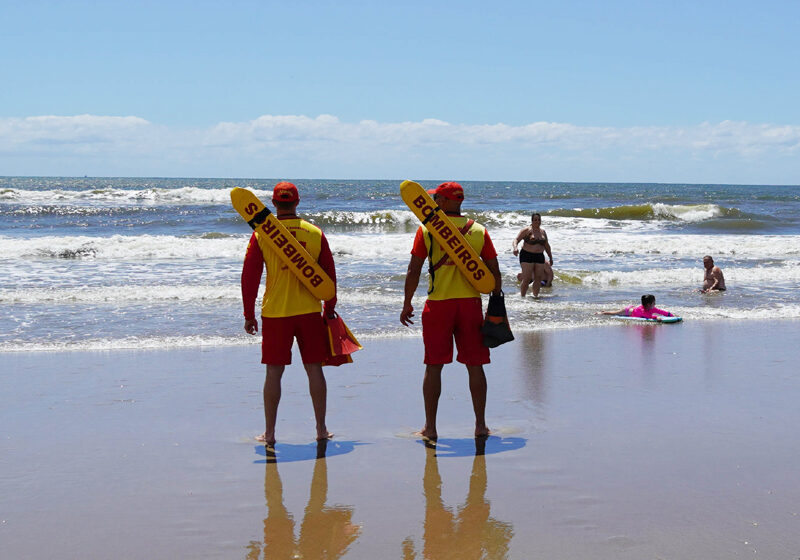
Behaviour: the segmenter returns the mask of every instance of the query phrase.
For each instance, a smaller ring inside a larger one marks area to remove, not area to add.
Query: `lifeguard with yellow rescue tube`
[[[249,191],[237,188],[231,192],[231,200],[236,209],[253,229],[242,267],[241,284],[245,333],[255,335],[259,331],[255,307],[263,272],[266,267],[266,283],[261,308],[261,363],[266,365],[266,376],[263,388],[265,432],[255,438],[269,447],[274,445],[278,406],[281,394],[281,379],[286,366],[292,363],[292,347],[296,341],[306,374],[316,422],[316,439],[320,441],[332,437],[326,426],[327,388],[322,366],[331,358],[338,358],[337,364],[350,361],[344,350],[337,356],[332,356],[326,320],[336,320],[336,273],[334,260],[325,235],[319,227],[299,217],[296,212],[300,199],[298,188],[290,182],[281,181],[273,188],[272,201],[276,209],[274,215]]]
[[[274,252],[305,287],[319,300],[330,301],[336,294],[335,283],[322,269],[317,262],[280,221],[251,191],[237,187],[231,190],[231,199],[233,207],[256,233],[256,237],[262,250]]]
[[[424,264],[428,263],[429,289],[421,316],[425,371],[423,386],[425,425],[417,434],[433,442],[438,436],[436,422],[444,365],[453,362],[455,345],[455,359],[466,366],[475,419],[474,437],[483,438],[490,434],[485,417],[487,383],[483,366],[490,362],[489,344],[485,344],[482,329],[484,321],[481,292],[501,296],[502,279],[495,249],[487,228],[460,213],[465,191],[458,182],[448,181],[427,192],[417,183],[405,180],[400,187],[402,198],[423,224],[416,230],[404,285],[404,300],[399,322],[407,327],[413,324],[414,310],[413,302]]]
[[[400,187],[400,193],[403,200],[417,217],[439,246],[448,256],[451,262],[456,265],[470,284],[481,293],[491,293],[495,287],[495,279],[479,255],[466,239],[465,235],[441,209],[423,187],[414,181],[405,180]],[[482,232],[473,232],[474,235]]]

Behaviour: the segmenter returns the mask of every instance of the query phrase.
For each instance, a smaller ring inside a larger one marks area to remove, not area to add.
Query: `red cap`
[[[279,182],[274,188],[272,200],[275,202],[299,202],[299,194],[296,186],[289,182]]]
[[[432,195],[438,195],[451,200],[464,200],[464,194],[462,186],[456,182],[446,182],[439,185],[436,189],[428,190],[427,192]]]

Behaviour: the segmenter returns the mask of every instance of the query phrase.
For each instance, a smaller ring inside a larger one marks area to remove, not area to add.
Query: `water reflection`
[[[447,508],[442,499],[442,481],[438,466],[437,450],[435,446],[427,445],[423,486],[426,504],[421,555],[417,551],[414,540],[409,536],[402,542],[402,552],[404,560],[421,558],[429,560],[451,559],[499,559],[508,557],[510,541],[513,535],[513,524],[493,519],[490,510],[490,502],[486,499],[487,479],[485,447],[486,439],[475,441],[475,452],[467,495],[463,504],[454,508]]]
[[[537,405],[537,410],[542,412],[547,400],[547,379],[546,375],[547,367],[547,334],[539,331],[521,333],[518,356],[522,361],[518,369],[523,373],[522,378],[526,398]]]
[[[645,353],[651,351],[662,326],[657,324],[635,324],[631,330],[637,334],[641,338],[642,344],[642,348]]]
[[[626,338],[631,342],[628,346],[631,352],[627,359],[637,364],[649,371],[650,366],[652,366],[657,347],[658,340],[661,336],[664,328],[676,328],[675,325],[663,325],[656,323],[637,323],[624,326],[624,331]]]
[[[271,450],[267,450],[264,487],[267,510],[267,516],[264,520],[263,542],[251,541],[247,547],[247,560],[279,560],[295,558],[317,559],[321,558],[334,559],[342,557],[350,546],[359,537],[360,527],[352,523],[353,506],[326,506],[328,489],[326,454],[327,442],[320,442],[317,446],[317,459],[314,466],[308,502],[300,525],[299,536],[295,538],[295,521],[293,516],[284,506],[282,483],[278,471],[278,463]]]

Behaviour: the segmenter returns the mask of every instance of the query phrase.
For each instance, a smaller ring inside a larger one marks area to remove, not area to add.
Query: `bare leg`
[[[278,406],[281,398],[281,380],[285,367],[284,365],[267,365],[266,370],[266,377],[263,389],[263,393],[265,420],[266,428],[264,434],[256,438],[259,441],[263,442],[269,446],[275,445],[275,430]]]
[[[538,297],[541,286],[541,281],[544,276],[544,265],[540,263],[534,263],[533,268],[533,282],[532,289],[534,297]]]
[[[534,271],[534,267],[533,263],[521,263],[522,272],[520,276],[517,277],[520,279],[520,291],[522,298],[526,295],[528,288],[529,283],[530,283],[533,276]],[[538,293],[538,290],[534,293]]]
[[[316,423],[317,441],[328,439],[334,436],[328,431],[326,425],[326,413],[327,387],[325,378],[322,369],[321,363],[317,362],[315,363],[304,364],[309,383],[309,391],[313,405]]]
[[[423,382],[423,392],[425,412],[425,427],[418,433],[423,437],[431,439],[435,439],[438,437],[436,425],[436,420],[438,408],[438,404],[441,392],[441,373],[443,368],[443,364],[437,365],[427,365]]]
[[[478,365],[476,366],[466,366],[469,374],[469,386],[471,394],[475,416],[475,437],[482,437],[487,436],[491,433],[486,424],[485,417],[485,410],[487,394],[487,383],[483,367],[484,366]]]

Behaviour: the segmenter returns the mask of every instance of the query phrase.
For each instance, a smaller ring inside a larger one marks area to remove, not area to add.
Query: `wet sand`
[[[800,322],[687,322],[676,325],[613,325],[597,328],[518,334],[518,340],[492,351],[487,418],[496,435],[476,448],[465,371],[459,364],[445,367],[437,449],[429,449],[411,433],[422,426],[420,339],[367,339],[354,364],[326,369],[329,391],[329,427],[337,436],[322,450],[313,441],[313,414],[301,365],[291,365],[285,375],[274,458],[251,439],[263,430],[261,392],[263,377],[257,347],[148,351],[0,354],[0,558],[287,558],[450,558],[667,559],[800,558],[800,437],[800,375],[796,374]]]

